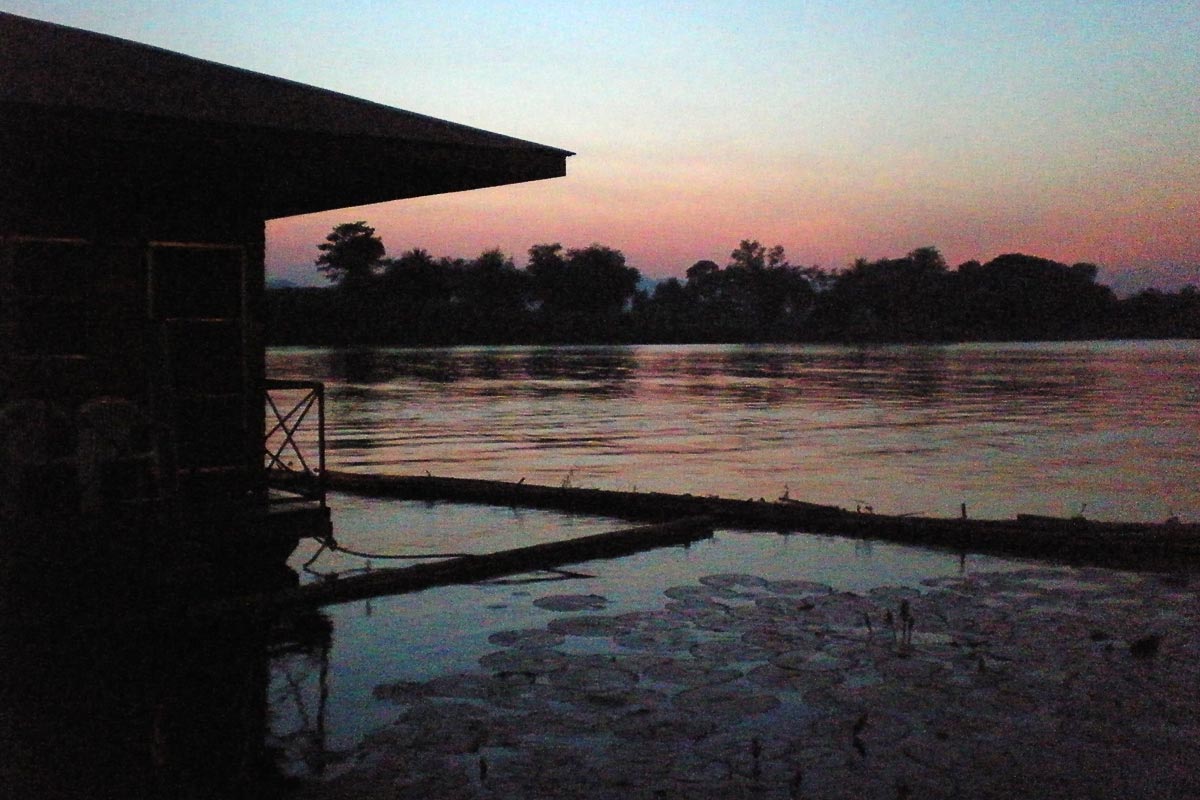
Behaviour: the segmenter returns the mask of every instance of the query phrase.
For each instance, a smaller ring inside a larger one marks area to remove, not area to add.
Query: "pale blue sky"
[[[376,225],[392,252],[422,246],[437,254],[472,255],[492,245],[520,255],[534,242],[559,241],[573,247],[597,241],[619,248],[647,275],[679,274],[701,257],[722,261],[742,237],[783,244],[795,262],[840,266],[857,256],[881,257],[933,243],[953,262],[1019,250],[1062,260],[1100,262],[1109,281],[1140,270],[1167,285],[1200,277],[1200,3],[1194,2],[628,2],[139,2],[1,2],[6,11],[112,34],[576,151],[562,180],[275,221],[268,228],[271,269],[279,275],[309,275],[316,242],[338,221],[363,218]]]

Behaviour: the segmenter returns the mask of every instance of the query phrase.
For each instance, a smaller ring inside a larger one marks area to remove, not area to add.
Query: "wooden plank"
[[[713,536],[711,520],[699,516],[661,524],[632,528],[484,554],[459,557],[401,568],[384,569],[323,582],[308,584],[275,594],[236,599],[194,608],[193,614],[203,618],[234,612],[328,605],[374,597],[407,593],[440,586],[481,581],[504,576],[549,569],[591,560],[617,557],[666,546],[689,544]]]
[[[846,513],[838,507],[794,501],[774,503],[763,500],[737,500],[712,496],[607,490],[430,476],[403,476],[326,471],[329,488],[360,494],[408,499],[435,500],[505,506],[545,508],[580,513],[592,513],[635,520],[659,521],[687,516],[710,516],[719,521],[745,520],[750,523],[772,527],[789,524],[797,520],[807,524],[809,520],[837,518]]]
[[[899,542],[953,550],[1055,559],[1067,562],[1112,566],[1170,568],[1200,561],[1200,524],[1182,523],[1105,522],[1079,519],[1027,518],[1004,520],[894,516],[845,510],[837,507],[790,500],[774,502],[652,492],[629,492],[429,476],[399,476],[329,471],[326,475],[330,489],[374,496],[549,509],[649,521],[705,515],[716,524],[734,528],[834,534]]]

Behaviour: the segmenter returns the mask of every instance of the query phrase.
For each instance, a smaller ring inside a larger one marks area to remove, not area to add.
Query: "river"
[[[1200,341],[860,347],[806,346],[679,346],[329,350],[288,348],[269,352],[267,373],[275,378],[316,379],[327,383],[329,467],[342,470],[447,476],[770,498],[781,496],[886,512],[957,516],[964,502],[973,517],[1002,517],[1024,512],[1116,519],[1200,519]],[[824,536],[723,531],[696,545],[571,566],[575,576],[534,575],[327,607],[332,639],[320,658],[293,654],[272,662],[270,739],[294,774],[319,775],[326,758],[343,765],[363,736],[394,721],[397,707],[374,696],[379,684],[472,671],[498,631],[543,627],[556,615],[532,602],[547,594],[592,594],[606,597],[609,614],[661,607],[664,589],[720,572],[819,581],[843,591],[864,592],[883,586],[919,587],[928,578],[1023,568],[1021,561]],[[480,553],[623,527],[613,520],[529,510],[376,500],[335,493],[330,499],[337,539],[346,546],[380,554]],[[323,552],[311,567],[322,574],[398,564]],[[291,561],[298,570],[316,551],[316,544],[304,542]]]
[[[327,382],[329,463],[334,469],[495,479],[549,484],[775,498],[786,492],[792,498],[880,512],[956,516],[964,502],[974,517],[1002,517],[1022,513],[1132,520],[1197,519],[1200,514],[1200,341],[1156,341],[851,347],[790,345],[722,346],[522,347],[345,350],[275,349],[268,356],[271,377],[316,379]]]

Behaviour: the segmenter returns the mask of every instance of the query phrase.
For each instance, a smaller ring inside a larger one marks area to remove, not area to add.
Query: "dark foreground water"
[[[1011,516],[1020,512],[1116,519],[1159,520],[1200,515],[1200,341],[862,347],[786,346],[688,346],[335,350],[281,349],[269,354],[269,375],[324,380],[329,385],[330,461],[333,468],[386,473],[442,475],[622,489],[645,489],[745,497],[790,497],[850,507],[870,505],[878,512],[956,516],[965,501],[973,517]]]

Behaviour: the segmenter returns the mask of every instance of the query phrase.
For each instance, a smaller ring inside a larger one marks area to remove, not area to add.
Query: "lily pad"
[[[491,634],[488,638],[489,643],[506,647],[528,647],[541,648],[556,647],[564,642],[564,635],[548,630],[540,629],[534,629],[503,631]]]
[[[598,610],[607,607],[611,601],[600,595],[589,594],[587,595],[552,595],[539,598],[533,601],[534,605],[540,608],[558,612],[567,612],[587,610]]]
[[[699,784],[703,786],[710,786],[728,779],[731,775],[731,769],[729,764],[716,758],[709,758],[701,756],[693,752],[685,752],[675,759],[671,768],[671,777],[675,780],[687,784]]]
[[[550,686],[561,688],[567,688],[590,694],[596,693],[620,692],[633,688],[638,682],[638,676],[633,672],[613,666],[569,663],[564,669],[553,672],[546,677]]]
[[[664,595],[674,600],[684,600],[693,599],[708,600],[713,597],[713,589],[709,587],[693,585],[683,585],[670,587],[663,591]]]
[[[810,630],[797,628],[782,628],[778,626],[764,626],[755,628],[743,634],[741,638],[744,643],[774,653],[781,653],[804,648],[816,649],[822,646],[823,640],[816,633]]]
[[[415,727],[414,745],[419,749],[443,753],[475,753],[489,740],[490,714],[476,705],[456,702],[429,702],[414,706],[401,717],[401,723]]]
[[[440,676],[424,683],[425,694],[431,697],[470,699],[493,699],[502,695],[520,694],[535,681],[535,674],[523,672],[502,672],[495,675],[465,674]]]
[[[666,659],[644,669],[643,673],[646,678],[657,681],[688,686],[714,685],[735,680],[743,675],[739,670],[722,667],[709,662],[687,659]]]
[[[678,708],[711,717],[738,718],[764,713],[777,707],[780,703],[779,698],[773,694],[753,693],[742,689],[723,686],[705,686],[683,691],[674,697],[673,702]]]
[[[662,630],[638,630],[621,633],[615,637],[615,642],[622,647],[639,650],[654,651],[677,651],[689,649],[695,641],[695,634],[685,624],[680,624],[675,627]]]
[[[628,612],[614,617],[631,630],[664,630],[678,627],[679,622],[675,616],[664,610],[648,611]]]
[[[409,681],[400,681],[395,683],[376,685],[373,690],[373,695],[376,699],[389,701],[404,704],[412,703],[427,696],[424,683]]]
[[[591,615],[571,617],[551,620],[547,627],[552,633],[570,636],[591,637],[601,637],[614,636],[626,632],[630,629],[615,617]]]
[[[835,672],[802,672],[778,667],[771,664],[764,664],[754,668],[747,673],[746,678],[750,683],[766,688],[781,691],[805,692],[820,688],[828,688],[838,682],[841,676]]]
[[[920,599],[923,595],[919,590],[909,587],[880,587],[870,590],[867,594],[870,600],[886,608],[896,609],[903,601],[911,602]]]
[[[818,596],[833,593],[833,588],[826,584],[801,580],[774,580],[766,582],[766,589],[775,594],[793,596]]]
[[[659,742],[673,740],[696,740],[713,732],[717,727],[717,721],[699,715],[676,710],[662,709],[640,709],[620,717],[613,724],[613,733],[620,738]]]
[[[692,656],[698,659],[709,660],[721,665],[727,665],[733,663],[753,662],[766,660],[771,657],[772,653],[766,649],[737,640],[719,640],[695,643],[690,649]]]
[[[806,649],[787,652],[779,655],[770,660],[773,665],[782,669],[804,672],[818,672],[846,670],[854,666],[854,662],[848,659],[835,656],[825,652]]]
[[[766,588],[767,580],[757,576],[744,574],[715,574],[701,577],[698,581],[703,585],[719,589],[757,589]]]
[[[756,609],[763,614],[774,617],[786,618],[798,618],[803,617],[817,607],[814,602],[804,597],[782,596],[765,596],[755,599]]]
[[[499,651],[485,655],[479,659],[480,665],[497,673],[524,673],[532,675],[545,674],[564,667],[567,662],[567,656],[554,650],[530,649],[514,649]]]

